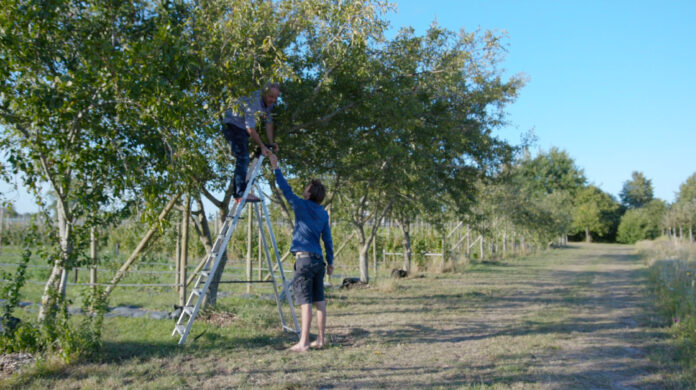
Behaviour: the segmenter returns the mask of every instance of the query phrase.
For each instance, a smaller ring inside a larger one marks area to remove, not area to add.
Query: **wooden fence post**
[[[376,280],[377,278],[377,263],[376,248],[377,234],[375,234],[372,244],[372,255],[374,267],[374,274]]]
[[[262,269],[263,265],[262,256],[263,256],[262,251],[262,246],[259,238],[258,251],[258,280],[262,280]],[[261,237],[262,233],[263,225],[259,225],[259,233],[258,237]]]

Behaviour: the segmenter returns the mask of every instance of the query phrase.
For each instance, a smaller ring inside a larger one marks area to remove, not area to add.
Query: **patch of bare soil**
[[[219,327],[226,327],[231,325],[235,321],[236,317],[233,313],[224,311],[207,311],[201,313],[198,320]]]
[[[35,357],[31,354],[27,353],[12,353],[10,354],[6,354],[0,355],[0,374],[5,375],[10,375],[20,370],[25,366],[29,365],[35,361]]]

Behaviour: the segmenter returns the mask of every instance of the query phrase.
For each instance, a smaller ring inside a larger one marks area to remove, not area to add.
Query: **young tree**
[[[341,188],[335,202],[351,220],[358,234],[362,281],[368,282],[367,254],[384,214],[397,206],[405,219],[420,207],[432,203],[431,210],[442,208],[446,199],[459,201],[462,208],[472,197],[471,184],[483,174],[492,171],[509,151],[507,145],[491,136],[491,130],[502,122],[502,107],[514,97],[522,81],[517,77],[503,83],[495,68],[501,49],[499,38],[489,33],[456,35],[434,26],[422,37],[415,36],[411,30],[404,30],[393,40],[381,46],[356,50],[353,61],[334,68],[331,81],[335,89],[314,105],[325,104],[334,109],[331,118],[318,130],[301,134],[321,145],[308,155],[291,159],[298,171],[326,172],[340,180]],[[365,226],[370,226],[370,231],[365,233]]]
[[[338,68],[354,65],[352,61],[364,47],[363,42],[380,33],[383,26],[376,16],[384,6],[381,1],[336,2],[328,0],[318,1],[292,1],[266,2],[226,1],[200,3],[192,28],[197,53],[203,57],[205,66],[199,74],[201,88],[207,98],[209,110],[200,117],[200,124],[208,124],[212,142],[201,152],[211,159],[210,169],[202,171],[197,177],[203,195],[217,207],[222,218],[226,216],[230,206],[233,184],[229,174],[229,148],[220,136],[219,123],[210,121],[241,97],[245,96],[268,80],[286,80],[282,88],[282,97],[275,110],[276,136],[285,159],[300,165],[304,160],[303,155],[312,155],[324,150],[323,140],[315,139],[306,128],[332,112],[335,108],[315,104],[331,94],[330,81]],[[200,238],[207,247],[213,241],[209,235],[202,203],[197,201],[199,205],[196,221],[197,230],[205,234]],[[209,302],[215,303],[218,280],[225,267],[224,257],[211,286]],[[292,142],[295,136],[300,136],[297,143]],[[221,197],[213,196],[215,192],[222,193]],[[301,111],[312,115],[299,115]]]
[[[576,196],[574,201],[575,207],[573,211],[573,229],[578,232],[585,232],[585,237],[587,243],[592,242],[591,233],[594,233],[601,237],[610,232],[613,216],[619,206],[612,198],[612,197],[593,185],[591,185],[579,191]]]
[[[631,180],[626,180],[620,193],[621,203],[629,209],[642,207],[653,199],[653,189],[651,180],[645,178],[642,172],[633,171]]]
[[[182,130],[187,127],[186,115],[178,110],[190,103],[179,91],[186,80],[188,60],[178,48],[185,45],[178,38],[176,27],[185,16],[186,8],[180,5],[153,7],[147,2],[129,2],[114,6],[99,3],[93,5],[65,0],[48,3],[8,2],[0,11],[0,57],[3,62],[0,72],[0,120],[4,124],[0,140],[14,174],[21,174],[28,188],[41,200],[42,186],[47,185],[56,195],[56,254],[49,259],[53,267],[45,287],[39,319],[51,317],[64,296],[67,271],[87,261],[86,251],[90,227],[104,224],[104,217],[127,211],[131,202],[145,205],[144,219],[151,221],[169,194],[178,190],[179,179],[196,170],[197,154],[187,152],[194,138]],[[170,104],[181,100],[180,106]]]

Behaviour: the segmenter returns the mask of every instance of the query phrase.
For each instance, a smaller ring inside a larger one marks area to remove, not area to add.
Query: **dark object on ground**
[[[169,315],[170,318],[176,321],[177,320],[178,320],[181,315],[183,308],[182,306],[177,305],[173,305],[174,309]]]
[[[392,277],[395,278],[399,279],[400,278],[404,278],[408,276],[408,272],[404,270],[394,268],[396,269],[392,269],[391,274]]]
[[[367,284],[363,282],[361,282],[359,278],[344,278],[342,284],[340,288],[344,288],[349,289],[354,288],[358,288],[366,286]]]

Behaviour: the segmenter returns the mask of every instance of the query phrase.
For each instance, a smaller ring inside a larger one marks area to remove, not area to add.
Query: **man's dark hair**
[[[309,200],[313,201],[318,204],[321,204],[325,197],[326,191],[325,187],[319,179],[313,179],[310,184],[309,194],[310,192]]]

